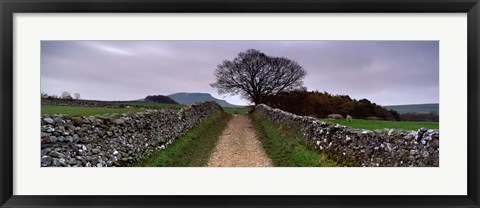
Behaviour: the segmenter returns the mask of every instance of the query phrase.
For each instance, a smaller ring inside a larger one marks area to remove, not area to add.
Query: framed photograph
[[[284,1],[280,0],[234,1],[187,0],[183,1],[148,0],[144,1],[115,0],[111,1],[2,1],[0,3],[2,20],[1,27],[1,150],[0,207],[100,207],[107,206],[130,207],[146,206],[153,207],[355,207],[374,206],[419,207],[424,206],[479,207],[478,101],[479,87],[479,0],[385,1],[354,0],[336,1]]]

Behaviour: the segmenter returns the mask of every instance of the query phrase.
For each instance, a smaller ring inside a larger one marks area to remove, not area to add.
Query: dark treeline
[[[366,99],[357,100],[353,99],[346,95],[333,95],[326,92],[321,92],[315,91],[311,92],[307,91],[294,91],[292,92],[285,92],[275,95],[267,96],[264,103],[272,107],[278,108],[298,115],[314,116],[320,118],[325,118],[330,114],[340,114],[343,116],[350,115],[354,118],[367,119],[400,120],[400,116],[395,110],[388,110]]]
[[[177,104],[179,103],[167,96],[159,95],[150,95],[145,98],[145,101],[149,102],[153,102],[165,104]]]

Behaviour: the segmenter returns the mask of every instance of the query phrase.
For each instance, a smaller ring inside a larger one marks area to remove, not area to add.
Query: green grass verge
[[[41,108],[41,114],[44,115],[49,115],[60,114],[74,116],[89,116],[109,114],[115,114],[113,113],[119,114],[133,112],[142,112],[146,110],[144,109],[137,109],[133,108],[129,109],[125,108],[113,108],[91,107],[68,106],[65,106],[42,105]]]
[[[261,143],[267,154],[272,160],[274,166],[281,167],[326,167],[337,166],[333,161],[327,159],[326,156],[316,151],[312,142],[306,141],[303,140],[302,135],[299,129],[289,128],[283,125],[278,125],[268,121],[259,114],[257,113],[251,113],[254,126],[256,130],[257,136]]]
[[[223,108],[226,113],[235,114],[247,114],[248,112],[247,108],[235,108],[223,107]]]
[[[158,151],[148,158],[134,164],[131,166],[140,167],[199,167],[206,166],[213,151],[223,130],[226,126],[231,115],[223,112],[217,112],[206,119],[201,123],[176,140],[170,145],[166,149]]]
[[[318,119],[330,123],[339,124],[353,128],[357,129],[361,129],[374,130],[387,128],[389,129],[396,128],[394,129],[413,130],[417,130],[420,128],[439,129],[439,122],[428,122],[406,121],[393,121],[373,120],[353,119],[353,122],[347,122],[346,119],[333,120],[327,119]]]

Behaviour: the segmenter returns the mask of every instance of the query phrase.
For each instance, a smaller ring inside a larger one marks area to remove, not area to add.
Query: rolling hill
[[[159,95],[149,95],[143,100],[147,102],[152,102],[166,104],[178,104],[178,102],[177,102],[171,98],[167,96]]]
[[[437,103],[434,103],[430,104],[420,104],[404,105],[400,105],[382,106],[385,108],[389,110],[392,109],[396,111],[400,114],[411,113],[423,114],[427,113],[434,112],[437,114],[439,113],[439,104]]]
[[[177,93],[169,95],[167,96],[179,103],[182,104],[188,105],[193,103],[205,101],[213,101],[217,102],[220,106],[225,107],[229,107],[233,108],[238,107],[245,107],[243,106],[231,104],[224,100],[218,99],[212,96],[211,94],[207,93],[190,93],[180,92],[182,93]]]

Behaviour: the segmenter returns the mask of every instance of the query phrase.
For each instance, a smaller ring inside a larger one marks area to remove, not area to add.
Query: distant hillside
[[[143,100],[147,102],[152,102],[164,104],[179,104],[179,103],[167,96],[159,95],[149,95]]]
[[[433,112],[437,114],[439,113],[439,104],[437,103],[433,103],[435,104],[420,104],[404,105],[400,105],[382,106],[389,110],[392,109],[396,111],[400,114],[413,113],[424,114],[428,113]]]
[[[188,105],[193,103],[205,101],[213,101],[217,102],[220,106],[225,107],[243,107],[245,106],[234,105],[227,102],[227,101],[215,98],[210,94],[208,93],[185,93],[181,92],[183,93],[177,93],[169,95],[167,96],[179,103],[182,104]]]

